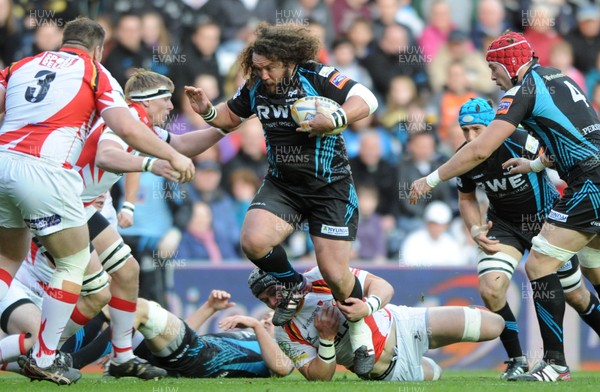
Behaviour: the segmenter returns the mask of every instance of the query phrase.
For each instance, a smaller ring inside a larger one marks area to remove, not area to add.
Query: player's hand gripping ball
[[[320,96],[308,96],[299,99],[294,102],[291,108],[291,115],[294,121],[300,126],[303,121],[310,121],[317,115],[317,111],[315,103],[319,101],[319,111],[329,118],[331,118],[331,114],[338,110],[341,106],[336,102],[326,97]],[[348,125],[344,125],[324,134],[325,135],[336,135],[344,131]]]

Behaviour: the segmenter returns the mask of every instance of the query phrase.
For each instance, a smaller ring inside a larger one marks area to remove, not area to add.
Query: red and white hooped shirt
[[[116,107],[127,107],[123,97],[123,91],[111,74],[97,61],[93,60],[87,52],[74,48],[62,48],[59,52],[49,51],[17,61],[0,72],[0,89],[5,90],[5,118],[0,130],[0,151],[12,151],[51,161],[65,168],[72,168],[79,156],[92,125],[98,116],[105,110]]]

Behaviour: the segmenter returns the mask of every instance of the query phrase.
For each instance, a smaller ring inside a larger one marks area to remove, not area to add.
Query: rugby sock
[[[303,281],[303,276],[296,271],[289,262],[287,255],[284,249],[281,245],[277,245],[272,250],[272,251],[262,258],[255,260],[251,260],[258,268],[271,275],[283,283],[296,284]]]
[[[73,359],[73,367],[76,369],[80,369],[89,364],[92,363],[101,358],[105,355],[110,353],[112,346],[110,342],[110,330],[108,327],[98,335],[88,345],[84,346],[78,351],[71,354]]]
[[[2,300],[5,296],[8,291],[9,288],[13,278],[11,274],[7,271],[3,269],[0,268],[0,300]]]
[[[600,302],[596,296],[590,293],[590,302],[587,308],[584,312],[580,313],[580,317],[600,336]]]
[[[534,306],[537,316],[541,334],[544,345],[544,360],[552,365],[566,366],[566,361],[564,355],[563,330],[563,321],[565,310],[565,299],[563,290],[557,275],[554,273],[531,281]]]
[[[26,355],[25,343],[25,339],[31,336],[29,333],[18,334],[11,335],[4,337],[0,342],[0,364],[9,363],[17,360],[20,355]]]
[[[520,344],[518,333],[518,326],[514,315],[508,303],[506,303],[504,307],[497,311],[495,313],[501,316],[505,321],[505,328],[500,336],[501,341],[509,358],[521,357],[523,354]]]
[[[57,346],[64,327],[71,315],[78,299],[79,295],[56,288],[48,287],[43,297],[41,323],[37,341],[33,348],[32,354],[38,367],[45,368],[51,365],[54,360]]]
[[[58,349],[62,349],[62,347],[67,340],[90,321],[90,319],[83,315],[75,305],[75,307],[70,318],[67,323],[59,340]]]
[[[111,341],[113,348],[112,362],[116,363],[123,363],[134,357],[132,349],[132,340],[133,324],[135,316],[136,307],[136,303],[119,298],[113,296],[109,303],[109,310],[111,321],[110,325],[111,335]]]
[[[71,353],[79,350],[94,340],[102,330],[103,323],[108,322],[108,320],[102,311],[93,318],[80,330],[73,336],[66,341],[60,350],[66,353]]]
[[[372,339],[372,333],[364,318],[354,322],[348,321],[352,352],[364,345],[365,345],[370,352],[374,352],[374,347]],[[355,275],[355,283],[352,291],[350,297],[362,299],[363,297],[363,291],[360,282]]]

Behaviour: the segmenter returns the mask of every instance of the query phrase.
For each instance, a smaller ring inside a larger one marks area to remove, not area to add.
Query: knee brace
[[[463,307],[465,323],[463,334],[461,341],[464,342],[478,342],[480,337],[481,325],[481,314],[479,309],[471,308],[467,307]]]
[[[87,296],[98,293],[109,285],[108,275],[102,268],[100,271],[84,276],[82,288],[81,293],[82,296]]]
[[[442,368],[432,359],[427,357],[421,357],[432,367],[433,371],[433,377],[431,381],[438,381],[441,377],[442,372]]]
[[[564,263],[573,257],[577,252],[572,251],[561,248],[551,244],[541,235],[539,234],[532,239],[532,247],[531,249],[541,254],[555,258]]]
[[[478,255],[478,262],[477,267],[478,275],[481,276],[491,272],[500,272],[505,274],[508,278],[510,280],[519,262],[513,257],[503,252],[498,252],[492,255],[485,254],[482,250]]]
[[[557,272],[557,276],[559,277],[562,288],[565,293],[571,292],[575,290],[581,286],[582,282],[581,278],[582,278],[581,270],[578,268],[579,264],[576,258],[573,258],[565,263]]]
[[[587,268],[600,268],[600,250],[592,248],[586,246],[577,253],[581,266]]]
[[[153,301],[148,301],[148,319],[146,323],[139,326],[138,331],[147,339],[151,339],[157,336],[165,330],[167,324],[168,318],[168,312],[157,303]]]
[[[115,272],[121,268],[130,257],[132,257],[130,247],[124,243],[122,239],[119,239],[99,255],[99,258],[104,270],[110,274]]]
[[[64,280],[81,285],[86,268],[90,260],[91,253],[89,247],[86,248],[72,255],[61,258],[55,258],[56,269],[51,278],[48,286],[52,288],[62,289]]]

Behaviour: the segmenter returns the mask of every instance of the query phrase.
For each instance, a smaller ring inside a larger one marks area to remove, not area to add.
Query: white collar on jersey
[[[172,96],[172,92],[165,86],[161,86],[153,89],[149,89],[141,91],[134,91],[129,94],[130,100],[136,102],[148,100],[152,100],[161,98],[170,97]]]

